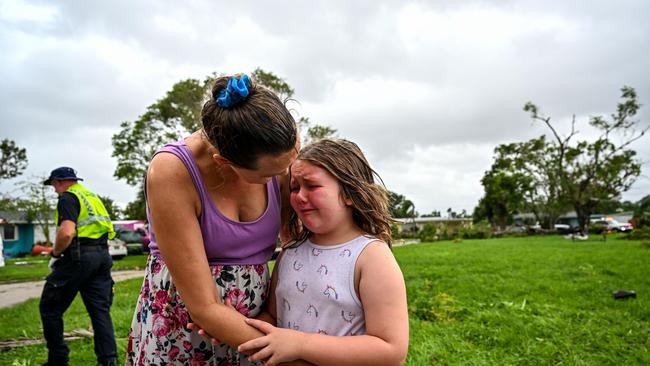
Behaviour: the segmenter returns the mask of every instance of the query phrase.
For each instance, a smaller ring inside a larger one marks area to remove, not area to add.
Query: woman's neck
[[[218,149],[211,144],[201,129],[192,134],[185,140],[193,154],[199,168],[204,176],[213,175],[218,176],[220,181],[223,183],[232,183],[241,179],[228,164],[219,163],[212,157],[216,154],[219,154]]]

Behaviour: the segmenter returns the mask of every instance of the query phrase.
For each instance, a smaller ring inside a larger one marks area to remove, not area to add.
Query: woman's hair
[[[248,169],[256,169],[258,158],[262,155],[278,155],[286,152],[294,148],[297,140],[297,127],[293,117],[283,103],[273,91],[250,80],[247,95],[233,105],[223,109],[216,103],[222,91],[227,88],[230,78],[224,76],[216,79],[212,88],[211,98],[204,104],[201,115],[204,132],[210,143],[216,147],[222,156],[238,166]],[[244,76],[232,76],[238,80]]]
[[[338,180],[342,198],[351,200],[352,216],[355,224],[365,232],[391,244],[391,230],[390,226],[393,221],[389,213],[387,192],[380,177],[370,166],[361,150],[355,143],[342,139],[322,139],[303,148],[296,159],[307,161],[326,170]],[[300,221],[295,211],[293,211],[289,220],[288,229],[291,237],[300,242],[307,238],[311,233]],[[375,175],[381,184],[375,182]]]

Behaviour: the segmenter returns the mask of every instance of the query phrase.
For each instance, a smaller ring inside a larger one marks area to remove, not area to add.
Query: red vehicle
[[[129,254],[139,254],[149,251],[148,246],[150,241],[150,237],[143,220],[127,220],[123,221],[112,221],[116,232],[116,237],[125,242],[126,243]]]

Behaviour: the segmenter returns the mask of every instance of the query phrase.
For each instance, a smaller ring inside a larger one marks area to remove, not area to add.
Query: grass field
[[[10,259],[6,260],[6,265],[0,268],[0,283],[5,283],[29,281],[42,280],[51,272],[48,267],[49,257],[45,256],[38,257],[29,257]],[[113,260],[113,270],[140,269],[144,268],[146,261],[146,255],[130,255],[118,260]]]
[[[632,241],[620,240],[573,242],[555,236],[428,243],[395,248],[394,252],[405,275],[409,300],[411,335],[407,365],[650,365],[650,245]],[[0,339],[41,336],[37,299],[15,307],[0,310]],[[124,353],[128,331],[141,280],[135,279],[117,283],[115,302],[112,309],[121,357]],[[20,348],[0,353],[0,365],[22,364],[34,365],[45,360],[45,347],[41,345]],[[70,343],[72,365],[93,364],[92,340],[87,339]],[[89,327],[90,321],[78,298],[66,315],[66,330]],[[634,289],[639,297],[629,300],[613,300],[612,292],[620,289]]]

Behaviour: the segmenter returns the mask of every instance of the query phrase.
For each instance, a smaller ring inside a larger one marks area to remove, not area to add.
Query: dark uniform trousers
[[[94,349],[98,362],[103,365],[116,363],[116,347],[113,324],[110,315],[110,308],[113,296],[112,292],[113,282],[111,275],[112,259],[105,246],[82,246],[77,260],[70,255],[65,255],[55,263],[52,273],[47,277],[40,303],[40,311],[44,334],[47,343],[48,353],[48,365],[67,365],[69,350],[63,338],[63,315],[79,292],[91,319],[94,335]]]

